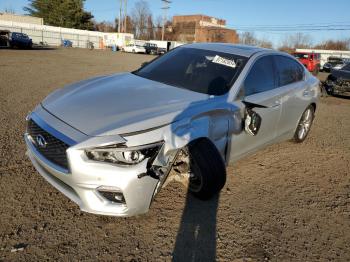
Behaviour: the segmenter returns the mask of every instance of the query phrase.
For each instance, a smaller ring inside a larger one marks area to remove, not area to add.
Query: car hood
[[[145,130],[172,123],[176,117],[189,106],[207,101],[209,95],[194,92],[164,84],[143,78],[130,73],[99,77],[79,82],[58,90],[47,97],[42,103],[44,109],[64,122],[85,134],[91,136],[111,135],[131,133]]]
[[[350,71],[348,71],[336,69],[333,68],[331,71],[331,75],[336,78],[341,79],[345,81],[350,81]]]

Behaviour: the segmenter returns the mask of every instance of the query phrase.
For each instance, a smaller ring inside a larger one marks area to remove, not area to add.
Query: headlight
[[[144,146],[126,148],[128,147],[121,147],[118,145],[89,149],[85,150],[87,157],[91,160],[102,162],[106,162],[123,165],[134,165],[141,162],[147,158],[154,158],[158,152],[162,144],[163,143],[154,143],[156,144],[142,145]]]

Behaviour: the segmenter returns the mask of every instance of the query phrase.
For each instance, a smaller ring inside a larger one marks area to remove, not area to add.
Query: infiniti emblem
[[[47,143],[45,139],[42,135],[37,135],[35,139],[36,140],[36,144],[41,148],[45,148],[47,145]]]

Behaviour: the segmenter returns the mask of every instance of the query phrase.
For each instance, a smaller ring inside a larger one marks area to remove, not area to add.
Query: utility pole
[[[163,19],[162,36],[162,42],[164,39],[165,29],[165,25],[167,17],[167,10],[171,7],[168,5],[172,2],[169,0],[161,0],[163,4],[163,7],[160,9],[163,9]]]
[[[122,1],[124,0],[120,0],[120,7],[119,12],[118,27],[118,33],[122,32],[121,31],[121,21],[122,17],[121,19],[122,7]]]
[[[125,4],[124,17],[124,33],[126,33],[127,29],[127,0],[125,0]]]

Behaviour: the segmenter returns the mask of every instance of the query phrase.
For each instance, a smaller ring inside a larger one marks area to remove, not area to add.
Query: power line
[[[261,28],[231,28],[237,31],[249,31],[268,32],[303,32],[322,31],[326,31],[324,32],[331,31],[350,31],[350,27],[346,28],[303,28],[305,29],[301,28],[269,28],[265,29]]]
[[[349,21],[346,21],[342,22],[336,22],[320,23],[300,24],[278,25],[236,25],[230,24],[229,27],[238,31],[258,31],[267,32],[278,31],[282,32],[295,31],[346,31],[350,30],[350,23]]]
[[[229,24],[230,26],[241,27],[261,27],[259,26],[265,27],[269,27],[280,26],[284,27],[293,26],[311,26],[328,25],[337,25],[346,24],[350,24],[350,21],[341,21],[336,22],[327,22],[317,23],[291,24],[284,24],[280,25],[272,24],[245,24],[247,25],[239,24]]]

